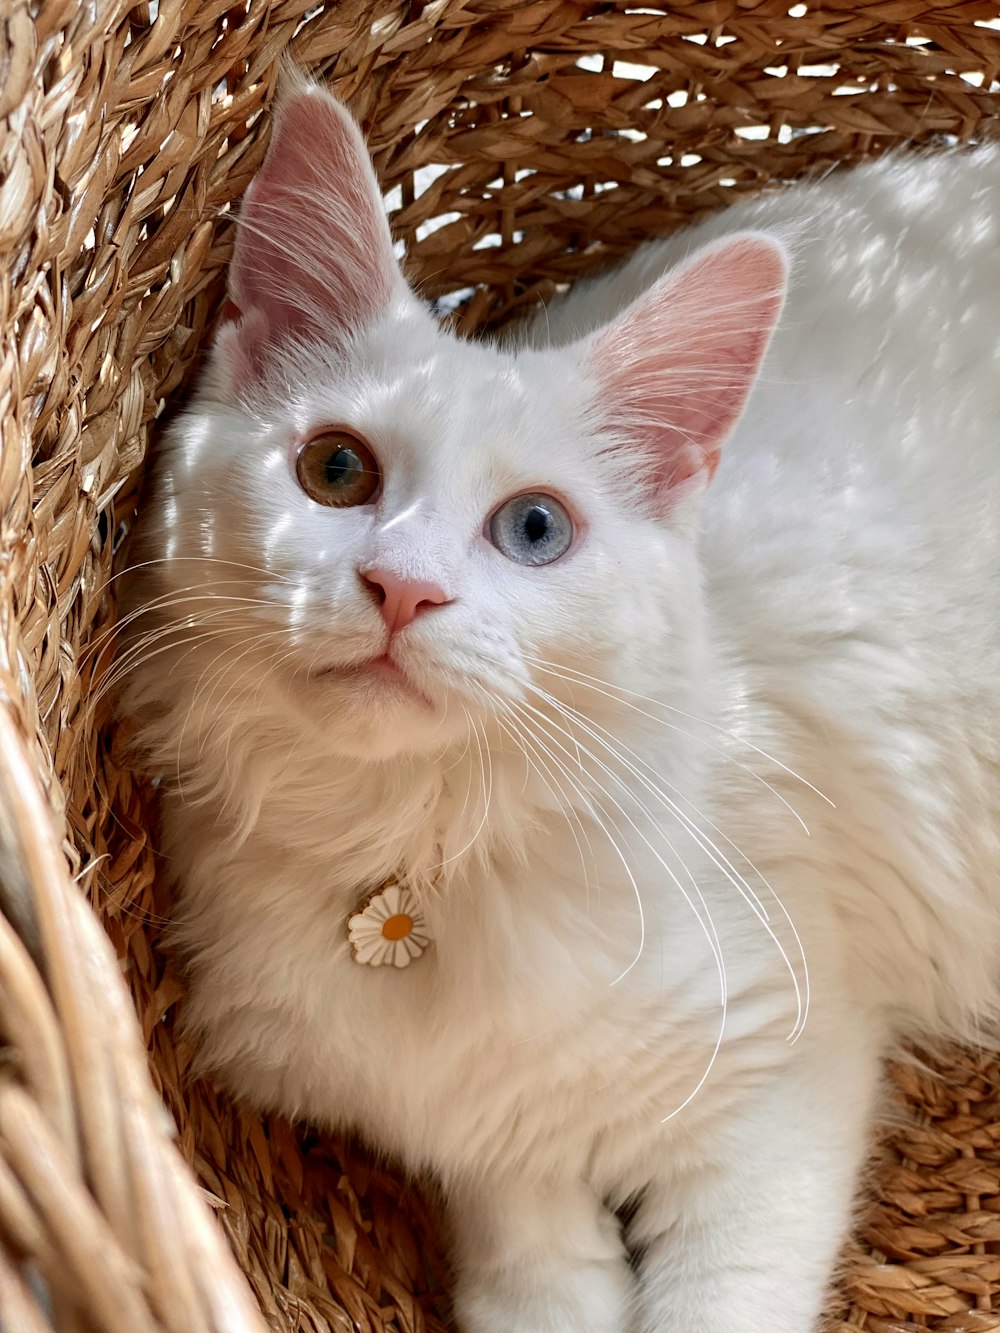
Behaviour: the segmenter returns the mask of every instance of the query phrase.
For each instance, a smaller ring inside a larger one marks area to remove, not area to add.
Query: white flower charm
[[[401,969],[421,955],[431,942],[424,917],[412,890],[393,883],[374,895],[361,910],[348,919],[348,933],[356,962],[370,966],[392,965]]]

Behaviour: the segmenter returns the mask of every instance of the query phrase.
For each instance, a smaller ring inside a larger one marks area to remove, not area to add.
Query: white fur
[[[464,343],[447,335],[397,286],[388,311],[332,343],[297,343],[266,387],[240,403],[228,385],[227,329],[199,397],[167,436],[148,510],[133,605],[175,597],[143,615],[125,695],[164,783],[163,861],[180,890],[179,929],[192,980],[186,1016],[199,1032],[204,1064],[254,1105],[361,1132],[377,1147],[439,1177],[453,1206],[459,1323],[470,1333],[806,1333],[815,1326],[868,1141],[882,1055],[901,1033],[965,1034],[996,1012],[1000,931],[1000,579],[1000,156],[984,151],[885,162],[735,207],[563,299],[519,335],[529,352]],[[795,238],[790,295],[750,403],[703,498],[690,494],[662,520],[648,515],[630,488],[628,462],[599,453],[601,406],[571,338],[592,331],[704,241],[753,227]],[[310,666],[358,662],[383,651],[382,621],[356,575],[360,560],[382,560],[441,584],[454,600],[411,624],[401,657],[431,702],[425,707],[373,680],[308,675]],[[323,510],[297,489],[288,443],[329,422],[350,424],[378,447],[386,481],[377,509]],[[359,967],[350,958],[345,919],[369,890],[401,870],[420,892],[436,943],[405,972]],[[562,492],[586,518],[587,537],[567,559],[538,570],[509,563],[481,536],[485,518],[504,497],[528,486]],[[633,1274],[612,1209],[639,1200],[627,1237],[643,1254]],[[572,722],[533,687],[578,710]]]

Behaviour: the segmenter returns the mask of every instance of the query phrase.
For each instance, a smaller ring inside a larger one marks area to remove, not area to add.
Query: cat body
[[[807,1333],[816,1325],[867,1147],[884,1055],[902,1035],[965,1035],[996,1014],[1000,931],[1000,378],[995,374],[1000,286],[1000,159],[994,149],[885,162],[734,207],[572,292],[496,346],[444,334],[401,282],[358,131],[326,94],[301,86],[287,97],[271,152],[247,204],[230,287],[240,317],[221,330],[202,389],[166,439],[142,530],[124,701],[164,782],[164,861],[179,890],[177,931],[192,983],[186,1008],[207,1068],[253,1105],[360,1133],[416,1171],[432,1171],[452,1207],[459,1325],[470,1333]],[[295,480],[301,443],[332,424],[371,443],[381,487],[365,505],[326,509]],[[356,962],[346,924],[374,891],[397,879],[414,892],[432,944],[405,968]],[[509,496],[558,496],[574,526],[568,552],[539,568],[506,560],[490,536]],[[385,610],[396,588],[422,590],[402,629]],[[785,247],[793,254],[788,297],[779,319]]]

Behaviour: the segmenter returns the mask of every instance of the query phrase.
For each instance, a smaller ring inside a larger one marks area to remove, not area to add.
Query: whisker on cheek
[[[636,705],[632,700],[641,699],[653,705],[684,717],[732,740],[764,758],[804,786],[833,808],[833,801],[806,779],[780,760],[749,741],[719,725],[685,712],[657,699],[640,694],[570,668],[559,668],[543,659],[526,657],[526,659],[548,674],[561,678],[571,684],[577,684],[590,689],[643,716],[711,750],[767,788],[773,795],[793,816],[807,835],[809,831],[802,817],[782,794],[762,776],[710,741]]]

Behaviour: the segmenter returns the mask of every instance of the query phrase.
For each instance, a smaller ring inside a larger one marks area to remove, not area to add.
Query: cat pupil
[[[349,449],[339,449],[326,460],[325,467],[325,476],[327,483],[334,487],[355,479],[359,473],[363,472],[363,464],[358,455]]]
[[[543,507],[536,505],[527,512],[524,519],[524,534],[531,543],[537,543],[546,537],[549,531],[550,515]]]

